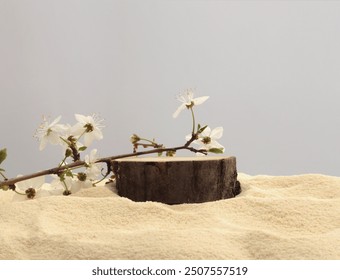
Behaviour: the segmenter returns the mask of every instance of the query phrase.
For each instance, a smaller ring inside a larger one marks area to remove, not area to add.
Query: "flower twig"
[[[189,145],[196,139],[196,135],[193,134],[191,138],[184,145],[171,148],[159,148],[143,151],[132,153],[124,154],[108,157],[98,159],[95,163],[106,163],[109,167],[112,161],[117,159],[137,156],[156,153],[160,153],[169,151],[188,150],[192,152],[197,153],[207,154],[207,150],[203,149],[195,149]],[[3,186],[8,186],[16,184],[18,182],[46,175],[59,174],[64,171],[68,169],[80,168],[85,166],[87,162],[79,160],[70,164],[60,166],[34,173],[18,177],[5,180],[0,182],[0,188]],[[108,168],[108,175],[112,170]]]
[[[59,192],[60,183],[52,188],[53,182],[47,186],[40,182],[40,187],[34,186],[37,184],[29,182],[30,179],[37,178],[40,180],[42,176],[49,175],[57,175],[64,190],[63,194],[68,195],[72,193],[73,189],[73,182],[77,181],[85,187],[89,182],[93,186],[101,182],[109,176],[112,171],[114,178],[114,172],[112,168],[112,161],[123,158],[133,157],[150,154],[156,154],[161,155],[164,153],[168,156],[174,156],[178,150],[188,150],[197,154],[200,153],[206,155],[209,153],[223,153],[224,147],[216,141],[222,136],[223,128],[219,127],[212,130],[206,125],[202,127],[199,123],[196,130],[196,122],[193,107],[203,103],[210,97],[206,96],[194,98],[192,90],[188,90],[177,98],[182,103],[173,115],[174,119],[178,116],[180,112],[186,109],[191,110],[192,124],[192,129],[191,133],[185,137],[186,141],[185,145],[168,148],[152,140],[142,138],[135,134],[131,136],[130,140],[133,146],[133,152],[119,155],[101,158],[96,157],[97,149],[93,149],[90,154],[85,156],[84,160],[81,160],[80,154],[87,149],[93,140],[99,140],[103,138],[101,130],[103,127],[102,120],[95,114],[88,116],[77,114],[74,115],[78,122],[74,126],[59,124],[60,116],[50,123],[46,118],[36,132],[35,136],[40,142],[39,150],[43,150],[48,142],[53,145],[61,145],[64,149],[64,158],[58,166],[38,172],[10,179],[3,174],[5,170],[0,167],[0,176],[4,180],[0,180],[0,189],[6,190],[10,189],[19,194],[25,194],[29,198],[34,198],[37,190],[45,186],[43,192],[55,193],[55,191]],[[6,159],[7,155],[6,148],[0,151],[0,164]],[[106,174],[102,173],[104,168],[100,168],[100,163],[105,163],[107,167]],[[73,169],[85,168],[85,172],[73,173]],[[149,150],[141,151],[137,151],[138,147],[142,147]],[[195,148],[190,145],[193,144],[200,145],[200,148]],[[80,144],[79,139],[83,138],[85,144]],[[23,189],[21,185],[24,183],[18,183],[27,180]],[[25,193],[17,191],[17,187],[22,189]],[[73,163],[67,163],[67,159],[73,160]],[[99,180],[97,178],[100,174],[104,177]]]

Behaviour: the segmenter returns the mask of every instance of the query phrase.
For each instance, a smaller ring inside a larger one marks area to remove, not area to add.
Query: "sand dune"
[[[12,202],[12,192],[0,192],[0,259],[340,259],[340,178],[322,175],[311,174],[295,176],[250,176],[242,173],[238,176],[244,191],[237,198],[201,204],[188,204],[171,206],[153,202],[137,203],[118,196],[114,191],[114,186],[107,186],[85,189],[69,197],[54,196],[19,202]]]

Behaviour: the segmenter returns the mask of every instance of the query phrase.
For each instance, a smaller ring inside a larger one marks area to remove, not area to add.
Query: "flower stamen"
[[[86,130],[85,131],[86,133],[90,133],[90,132],[94,131],[94,126],[90,123],[88,123],[84,125],[84,127]]]
[[[211,143],[211,137],[207,136],[205,137],[203,137],[201,141],[202,141],[203,144],[207,145]]]

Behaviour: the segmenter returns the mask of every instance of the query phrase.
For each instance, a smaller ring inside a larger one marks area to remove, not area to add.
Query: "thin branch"
[[[196,135],[194,133],[189,141],[187,141],[183,146],[179,146],[171,148],[158,148],[146,151],[137,152],[102,158],[98,159],[95,163],[105,163],[109,166],[113,160],[124,158],[132,157],[149,154],[167,152],[167,151],[188,150],[197,153],[207,154],[207,151],[203,149],[198,150],[192,147],[189,147],[192,142],[196,139]],[[5,180],[0,182],[0,188],[6,185],[8,186],[13,185],[18,182],[38,177],[46,175],[57,174],[61,173],[65,170],[70,169],[83,167],[86,163],[80,160],[73,163],[53,168],[34,173],[18,177]]]

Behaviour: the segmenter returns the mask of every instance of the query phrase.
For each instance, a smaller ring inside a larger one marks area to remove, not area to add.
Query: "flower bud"
[[[167,151],[166,154],[167,157],[171,157],[175,156],[176,152],[177,151],[171,150],[169,151]]]
[[[34,198],[36,194],[36,190],[33,188],[29,188],[25,191],[27,198],[32,199]]]
[[[65,157],[70,157],[72,154],[72,150],[70,149],[66,149],[65,153]]]
[[[67,140],[72,144],[76,143],[77,139],[73,136],[72,135],[68,137]]]
[[[71,191],[67,190],[66,189],[63,193],[64,196],[67,196],[71,194]]]
[[[83,182],[86,181],[87,177],[86,173],[82,172],[78,173],[77,176],[78,180]]]
[[[141,140],[139,136],[135,134],[133,134],[130,138],[130,140],[132,144],[136,144],[137,142]]]

